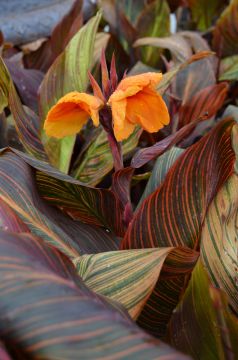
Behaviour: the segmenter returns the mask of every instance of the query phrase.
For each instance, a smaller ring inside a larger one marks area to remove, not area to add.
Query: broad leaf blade
[[[99,23],[102,15],[99,12],[95,17],[90,20],[71,40],[61,55],[54,62],[47,73],[40,88],[40,96],[39,101],[41,120],[44,121],[49,110],[62,96],[71,91],[85,92],[88,85],[88,75],[87,71],[91,68],[93,62],[94,44]],[[57,140],[53,138],[48,138],[44,135],[43,137],[46,149],[48,153],[51,163],[62,171],[66,173],[68,172],[73,149],[75,141],[75,135],[61,140]]]
[[[135,47],[142,46],[151,46],[170,50],[171,53],[176,61],[176,62],[180,63],[185,61],[192,56],[192,52],[191,48],[188,43],[184,38],[184,37],[178,34],[175,34],[169,37],[147,37],[138,39],[134,44]]]
[[[207,359],[211,360],[222,359],[236,359],[238,355],[237,341],[238,327],[238,320],[230,313],[225,294],[212,286],[207,274],[200,261],[198,262],[193,272],[187,289],[177,308],[172,317],[170,325],[170,340],[172,344],[182,351],[191,355],[195,359]]]
[[[238,0],[231,0],[229,4],[223,12],[217,21],[214,29],[213,36],[213,46],[217,52],[223,54],[221,55],[226,56],[238,54],[238,24],[237,20],[238,14]]]
[[[69,256],[73,258],[81,254],[98,252],[112,250],[116,250],[118,246],[117,239],[103,229],[85,224],[78,221],[74,221],[57,210],[48,205],[39,195],[35,178],[34,169],[24,161],[25,154],[21,153],[23,159],[9,150],[1,153],[0,158],[0,166],[1,170],[0,177],[0,198],[5,204],[11,208],[30,230],[34,234],[43,238],[45,242],[54,246]],[[36,162],[36,160],[31,158],[32,162]],[[9,226],[9,231],[11,226],[7,224],[3,226]],[[46,168],[50,165],[45,163]]]
[[[180,148],[176,147],[173,147],[158,158],[155,163],[153,167],[153,170],[149,180],[148,181],[146,187],[138,205],[137,208],[139,208],[142,203],[144,199],[157,189],[162,183],[166,175],[170,168],[180,155],[182,154],[184,150]]]
[[[163,278],[163,269],[165,260],[170,261],[174,256],[176,260],[173,265],[166,274],[167,277],[175,277],[185,273],[189,274],[196,262],[198,254],[183,248],[161,248],[159,249],[146,249],[130,250],[102,253],[94,255],[86,255],[74,260],[79,274],[85,282],[87,286],[97,293],[108,297],[122,304],[128,311],[130,315],[134,320],[138,319],[145,305],[151,308],[157,308],[160,303],[156,301],[160,298],[157,294],[157,284],[160,278]],[[153,301],[150,300],[154,293]],[[156,316],[154,320],[156,323]]]
[[[195,22],[199,30],[204,31],[212,25],[212,21],[214,18],[219,12],[222,9],[224,2],[223,0],[213,0],[209,1],[209,7],[206,0],[188,0],[188,4],[191,10],[192,14],[193,21]]]
[[[2,230],[16,233],[20,233],[24,232],[25,233],[30,232],[29,228],[26,225],[14,211],[10,206],[1,199],[0,200],[0,227]]]
[[[36,181],[39,193],[52,205],[57,206],[64,211],[75,220],[81,220],[86,223],[104,227],[109,232],[111,231],[119,236],[124,235],[124,226],[122,222],[122,208],[119,201],[111,190],[88,187],[71,177],[59,171],[43,161],[39,161],[19,151],[11,149],[12,151],[26,163],[36,171]]]
[[[31,110],[23,106],[17,94],[16,90],[10,77],[10,75],[2,59],[0,57],[0,70],[1,74],[0,91],[2,91],[7,100],[7,105],[9,106],[12,113],[15,124],[16,129],[20,140],[24,147],[27,152],[32,155],[39,159],[46,161],[48,159],[40,139],[39,132],[39,119],[37,115]]]
[[[6,66],[3,61],[1,57],[0,58],[0,100],[0,113],[2,113],[4,109],[4,108],[8,106],[8,98],[10,82],[10,76]]]
[[[0,247],[1,261],[0,278],[2,286],[0,290],[0,330],[2,339],[15,358],[19,357],[23,358],[68,359],[78,359],[79,355],[84,359],[123,357],[130,359],[156,358],[161,359],[166,356],[172,359],[186,360],[186,356],[181,355],[170,347],[152,338],[136,326],[121,309],[117,310],[112,304],[90,291],[75,272],[74,268],[68,259],[55,250],[48,247],[39,239],[28,236],[19,236],[0,233]]]
[[[169,7],[166,1],[152,1],[151,3],[147,4],[141,12],[135,25],[137,32],[137,38],[148,37],[164,37],[170,35],[170,14]],[[148,64],[152,66],[157,64],[158,60],[160,56],[160,52],[150,46],[142,49],[142,58],[143,62]],[[134,7],[134,1],[132,7]]]
[[[230,56],[225,58],[221,60],[220,73],[219,80],[221,81],[225,80],[236,81],[238,80],[238,55],[233,55],[235,56]]]
[[[235,155],[231,143],[231,132],[235,122],[231,119],[227,119],[222,121],[206,136],[186,150],[175,163],[168,173],[162,185],[145,200],[139,208],[130,224],[122,244],[122,249],[164,246],[187,246],[196,249],[199,245],[199,236],[204,219],[209,205],[218,191],[234,170]]]
[[[187,101],[180,107],[179,112],[179,128],[184,126],[189,123],[200,118],[205,115],[208,119],[215,115],[216,115],[217,111],[221,108],[227,96],[228,90],[228,86],[225,82],[209,86],[197,92],[192,98]]]
[[[77,179],[83,183],[93,186],[97,185],[113,168],[113,160],[110,147],[108,141],[106,132],[103,130],[101,130],[96,138],[92,142],[89,146],[82,159],[79,166],[74,170],[72,175]],[[137,128],[133,134],[127,139],[122,143],[122,147],[123,155],[127,155],[129,153],[137,146],[139,138],[141,133],[141,129]]]
[[[203,227],[201,237],[201,255],[203,262],[208,270],[212,283],[226,292],[230,306],[231,306],[238,315],[238,300],[237,296],[238,290],[237,263],[237,251],[238,235],[237,231],[238,211],[238,172],[235,166],[235,172],[226,182],[215,197],[208,210]],[[234,127],[233,132],[233,147],[236,153],[236,161],[238,161],[238,150],[237,146],[238,140],[238,127]]]

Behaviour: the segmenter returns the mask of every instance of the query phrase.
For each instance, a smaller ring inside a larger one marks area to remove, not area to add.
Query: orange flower
[[[61,138],[66,136],[75,134],[80,131],[82,127],[87,121],[91,117],[93,122],[95,126],[99,126],[99,109],[104,105],[103,101],[96,97],[85,93],[74,92],[70,92],[59,100],[50,110],[47,115],[44,125],[44,129],[48,136],[53,136],[57,138]]]
[[[117,141],[120,141],[129,137],[137,124],[147,131],[150,132],[156,132],[169,123],[169,114],[165,103],[160,95],[156,91],[156,87],[162,78],[162,74],[151,72],[124,78],[119,84],[115,91],[110,97],[108,103],[112,109],[112,113],[114,132]]]

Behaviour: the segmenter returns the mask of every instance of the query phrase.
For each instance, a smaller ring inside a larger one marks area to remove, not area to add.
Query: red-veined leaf
[[[178,72],[174,82],[172,86],[172,94],[182,101],[180,102],[183,104],[191,100],[193,96],[197,94],[201,90],[216,83],[216,79],[215,72],[216,70],[215,57],[206,57],[198,61],[194,61],[191,65],[186,67]],[[199,52],[191,57],[193,58],[199,56]],[[202,76],[198,76],[199,73]]]
[[[226,119],[218,124],[210,133],[181,154],[169,171],[160,187],[145,199],[137,210],[130,224],[121,245],[122,249],[157,247],[166,246],[187,246],[195,249],[199,248],[202,226],[209,206],[215,195],[234,171],[235,156],[231,142],[231,132],[235,122],[231,119]],[[140,317],[140,325],[155,334],[163,335],[172,312],[178,301],[186,285],[186,278],[179,277],[176,279],[159,282],[157,292],[159,296],[156,301],[157,306],[145,308]]]
[[[165,178],[166,175],[170,168],[177,159],[184,151],[185,150],[177,147],[172,147],[170,150],[166,151],[163,155],[159,156],[154,165],[153,168],[151,175],[146,185],[146,187],[140,199],[140,201],[137,207],[137,209],[139,208],[142,203],[144,199],[157,189],[162,183]]]
[[[196,249],[199,245],[201,228],[206,214],[207,209],[217,192],[234,170],[235,155],[231,143],[231,132],[235,122],[231,119],[225,119],[218,124],[210,133],[185,151],[174,164],[170,170],[161,186],[147,198],[144,201],[136,213],[128,229],[122,244],[122,249],[164,246],[187,246]]]
[[[238,321],[229,310],[225,293],[217,289],[212,286],[207,274],[200,261],[198,261],[191,278],[187,289],[173,315],[171,319],[170,328],[170,342],[180,350],[191,355],[194,360],[207,359],[211,360],[224,359],[228,359],[235,360],[238,356],[238,349],[237,345],[238,337]]]
[[[63,173],[52,167],[48,163],[37,160],[19,151],[12,149],[15,153],[34,169],[36,170],[36,180],[39,192],[50,204],[57,206],[68,214],[74,219],[83,221],[87,223],[104,227],[120,236],[124,235],[124,227],[122,223],[122,209],[121,204],[111,190],[88,187],[71,177]]]
[[[26,225],[14,211],[10,206],[1,199],[0,200],[0,227],[2,230],[16,233],[20,233],[24,232],[25,233],[30,232],[29,228]]]
[[[189,123],[199,118],[205,114],[207,118],[211,118],[212,116],[216,115],[217,111],[221,108],[227,95],[228,89],[228,85],[225,83],[221,83],[212,85],[205,88],[196,93],[193,97],[182,105],[179,110],[179,128],[180,128]]]
[[[238,16],[238,0],[231,0],[229,4],[221,15],[218,19],[215,26],[213,34],[213,46],[218,54],[225,56],[233,55],[238,53],[238,24],[237,20]]]
[[[161,358],[167,357],[171,359],[182,360],[188,358],[168,346],[152,338],[136,326],[123,310],[95,294],[86,287],[68,259],[55,250],[48,247],[39,239],[30,236],[10,235],[5,232],[0,234],[0,254],[1,259],[0,278],[1,282],[0,295],[0,336],[11,353],[15,358],[70,359],[75,360],[79,358],[86,359],[119,359],[126,358],[130,359]]]
[[[35,178],[34,169],[26,163],[24,159],[26,158],[34,164],[38,161],[32,158],[28,158],[24,153],[19,152],[18,155],[9,150],[1,151],[0,160],[0,199],[11,208],[30,230],[34,234],[43,238],[48,243],[53,245],[72,258],[81,254],[90,252],[98,252],[112,250],[116,250],[118,246],[118,240],[104,229],[82,223],[78,221],[74,221],[64,214],[48,205],[39,195]],[[95,189],[97,195],[100,196],[102,192],[99,192]],[[60,195],[57,187],[55,191]],[[67,191],[67,185],[64,183],[66,187],[64,191]],[[46,169],[49,165],[45,162]],[[47,181],[50,183],[50,176]],[[110,213],[112,210],[109,205]],[[96,211],[93,207],[92,211]],[[40,164],[45,164],[41,161]],[[63,179],[65,174],[62,174]]]
[[[210,276],[212,283],[226,292],[230,306],[231,306],[236,314],[238,314],[238,283],[237,254],[238,234],[237,230],[238,224],[238,169],[235,165],[235,172],[226,182],[215,197],[208,210],[202,230],[201,239],[201,256]],[[236,164],[238,164],[238,128],[234,127],[232,136],[233,148],[236,153]]]
[[[175,133],[168,136],[164,139],[147,148],[143,148],[137,151],[133,157],[131,161],[131,167],[135,168],[139,168],[146,164],[149,161],[161,155],[166,151],[170,149],[173,146],[185,139],[195,128],[198,123],[204,119],[200,118],[190,123],[183,127]]]
[[[175,66],[170,70],[164,74],[162,79],[157,89],[160,93],[161,94],[163,94],[172,82],[172,81],[179,72],[183,73],[179,76],[185,78],[188,76],[189,70],[185,71],[187,67],[191,67],[189,65],[193,64],[193,63],[197,62],[201,63],[202,61],[203,60],[215,54],[214,52],[208,51],[204,50],[206,51],[201,51],[193,55],[187,60],[183,63],[179,65]],[[210,75],[210,79],[208,82],[207,86],[214,82],[215,80],[214,74]],[[212,68],[210,65],[207,64],[202,66],[201,65],[197,65],[197,67],[208,67],[210,72]],[[182,100],[182,96],[179,91],[179,89],[178,88],[177,93],[178,97]],[[196,82],[199,83],[199,87],[201,87],[201,85],[197,78],[196,77]],[[183,89],[184,88],[184,84],[186,84],[186,79],[184,79]],[[203,80],[205,81],[205,85],[204,88],[206,86],[207,80]],[[196,65],[194,65],[194,66],[196,70]],[[180,80],[181,84],[182,80]]]
[[[171,278],[190,273],[195,265],[199,254],[187,248],[160,248],[158,249],[143,249],[116,251],[91,255],[86,255],[74,260],[79,274],[83,279],[88,287],[97,293],[108,297],[122,304],[128,311],[132,318],[140,323],[140,316],[145,308],[156,308],[160,297],[158,294],[157,284],[162,280]],[[156,316],[153,323],[156,327]],[[156,333],[156,329],[150,331]],[[159,307],[156,311],[160,312]],[[146,326],[143,322],[142,326]]]
[[[97,136],[92,140],[84,154],[83,157],[80,157],[80,163],[75,168],[72,172],[73,177],[85,184],[93,186],[97,185],[113,168],[113,159],[106,132],[102,129],[97,132]],[[139,138],[141,134],[141,129],[138,127],[133,133],[130,137],[122,142],[122,150],[124,156],[131,152],[137,146]]]
[[[24,69],[17,61],[13,61],[6,58],[5,63],[10,73],[12,79],[17,89],[21,99],[24,104],[36,112],[38,111],[38,90],[41,83],[44,75],[41,71],[33,69]]]
[[[1,76],[0,89],[5,94],[7,101],[7,105],[9,105],[11,111],[14,119],[15,125],[19,138],[25,149],[29,153],[38,158],[42,160],[47,160],[47,156],[44,149],[39,136],[39,119],[37,115],[31,110],[23,106],[18,96],[15,88],[11,79],[8,71],[2,59],[0,57],[0,70]]]

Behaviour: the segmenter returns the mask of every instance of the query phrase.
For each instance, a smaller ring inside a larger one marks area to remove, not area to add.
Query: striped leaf
[[[145,305],[154,307],[156,304],[156,285],[159,278],[168,277],[177,276],[183,274],[189,274],[196,262],[198,254],[187,249],[181,248],[161,248],[159,249],[145,249],[118,251],[83,256],[74,260],[78,272],[88,287],[97,293],[108,297],[122,304],[128,311],[130,315],[134,320],[138,319]],[[164,266],[166,258],[168,264],[171,259],[175,260],[169,269]],[[154,295],[153,302],[151,300],[152,294]]]
[[[23,222],[32,233],[43,238],[45,242],[53,245],[64,253],[73,258],[85,253],[94,253],[111,250],[116,250],[118,246],[117,239],[103,229],[85,224],[78,221],[74,221],[49,205],[40,197],[37,187],[34,169],[24,161],[25,154],[18,152],[23,156],[22,158],[9,150],[0,152],[0,200],[4,210],[8,211],[3,217],[9,216],[9,207]],[[15,224],[13,229],[10,218],[4,221],[4,226],[8,226],[10,230],[16,231]],[[97,195],[101,197],[101,192],[96,191]],[[10,212],[11,217],[16,221],[12,212]],[[38,161],[29,157],[33,163]],[[50,182],[50,176],[47,181]],[[45,163],[46,168],[49,166]],[[59,191],[56,187],[55,191]],[[45,164],[41,161],[40,164]]]
[[[134,168],[139,168],[141,167],[151,160],[152,160],[161,155],[175,145],[179,143],[192,133],[198,123],[203,120],[199,118],[183,127],[173,134],[172,134],[168,136],[164,139],[147,148],[143,148],[136,152],[131,161],[131,166]]]
[[[166,91],[169,86],[174,79],[174,77],[180,73],[181,72],[180,76],[187,77],[190,70],[194,68],[196,73],[196,68],[199,68],[206,73],[208,69],[211,71],[211,67],[205,59],[215,54],[211,51],[205,50],[204,51],[200,51],[193,55],[187,60],[181,64],[175,66],[170,70],[163,75],[163,78],[158,87],[158,91],[162,94]],[[209,79],[206,79],[204,83],[204,77],[203,79],[203,83],[209,85],[215,81],[215,78],[213,74],[209,74]],[[198,77],[195,78],[199,88],[202,84],[198,81]],[[191,64],[198,62],[198,65],[193,65]],[[179,98],[183,98],[184,97],[179,94]],[[183,82],[187,84],[187,81]]]
[[[89,146],[82,159],[78,167],[73,171],[72,175],[77,179],[83,183],[93,186],[97,185],[113,168],[113,160],[106,132],[101,129],[98,135],[92,142]],[[124,156],[128,154],[137,146],[139,138],[141,134],[141,129],[137,128],[135,131],[127,140],[123,141],[122,146],[123,154]]]
[[[142,203],[144,199],[157,189],[162,183],[164,180],[166,175],[170,168],[177,159],[183,152],[184,150],[180,148],[176,147],[172,147],[172,148],[159,157],[158,158],[154,164],[152,173],[147,183],[146,187],[138,205],[137,208],[139,208]]]
[[[168,49],[171,53],[176,63],[181,63],[185,61],[192,56],[192,50],[188,43],[184,38],[184,37],[179,34],[173,34],[173,35],[165,37],[146,37],[138,39],[136,41],[134,44],[135,47],[146,46],[151,46],[164,49]]]
[[[8,106],[8,99],[10,80],[10,76],[6,66],[3,61],[1,55],[0,57],[0,113],[2,113],[4,109],[4,108]]]
[[[26,233],[31,231],[29,229],[26,225],[14,211],[10,206],[1,199],[0,200],[0,229],[6,231],[17,233],[22,233],[22,232]]]
[[[88,84],[88,75],[87,71],[91,68],[93,62],[94,44],[99,23],[102,15],[99,13],[94,17],[84,26],[80,29],[76,35],[72,38],[62,54],[57,58],[48,71],[41,85],[39,95],[39,101],[41,120],[44,121],[49,110],[62,96],[71,91],[77,91],[82,92],[86,91]],[[75,136],[67,137],[61,140],[58,140],[54,138],[49,138],[44,134],[42,137],[46,149],[50,159],[51,163],[62,171],[66,173],[68,172],[73,149],[75,141]]]
[[[228,85],[225,83],[221,83],[212,85],[205,88],[196,93],[190,100],[186,102],[180,107],[178,115],[179,115],[179,128],[180,128],[193,121],[201,117],[205,114],[207,118],[211,118],[212,116],[216,115],[217,111],[221,108],[226,98],[228,90]]]
[[[235,56],[230,56],[225,58],[221,60],[220,72],[219,79],[221,81],[225,80],[236,81],[238,80],[238,55],[233,55]]]
[[[213,34],[213,46],[218,53],[226,56],[238,54],[238,24],[237,20],[238,16],[238,0],[231,0],[229,4],[218,19],[215,26]]]
[[[3,61],[0,56],[0,72],[1,76],[0,87],[4,93],[7,100],[7,104],[11,110],[18,136],[26,151],[30,154],[39,159],[47,161],[47,156],[44,149],[39,136],[39,119],[37,115],[30,109],[23,106],[17,94],[16,90],[12,81],[9,73]]]
[[[206,1],[207,0],[188,0],[188,5],[191,10],[193,20],[199,30],[204,31],[208,29],[212,24],[212,20],[217,16],[224,5],[224,1],[222,0],[210,0],[209,5],[209,7]]]
[[[146,4],[146,5],[139,15],[135,25],[138,34],[137,36],[138,38],[151,37],[164,37],[169,35],[170,31],[170,12],[169,7],[167,1],[158,2],[157,0],[152,2]],[[158,61],[160,57],[160,52],[150,46],[146,46],[145,48],[141,49],[141,57],[143,62],[152,66],[157,65]],[[131,8],[135,7],[134,2],[135,1],[131,1]]]
[[[166,345],[152,338],[133,323],[124,311],[95,294],[87,288],[76,273],[74,268],[68,259],[55,250],[48,247],[41,241],[31,236],[10,235],[4,232],[0,234],[0,259],[1,263],[0,274],[0,337],[15,359],[70,359],[75,360],[79,358],[86,359],[121,359],[125,358],[130,359],[162,359],[166,358],[180,360],[188,358]]]
[[[173,314],[170,325],[170,342],[178,349],[190,355],[196,360],[204,359],[215,360],[219,359],[223,360],[227,359],[234,360],[238,358],[238,349],[237,345],[238,337],[238,321],[230,311],[228,307],[227,300],[225,294],[212,286],[207,274],[199,260],[194,270],[188,287],[180,303]]]
[[[216,69],[214,65],[215,59],[210,57],[206,57],[198,61],[194,62],[188,67],[186,67],[180,71],[178,73],[174,82],[173,87],[173,93],[181,102],[181,104],[188,102],[201,90],[216,83]],[[198,76],[198,74],[206,74],[206,76]],[[199,56],[199,52],[193,57]]]
[[[106,189],[92,188],[85,185],[52,167],[47,163],[35,159],[19,151],[11,149],[12,151],[31,167],[36,170],[36,180],[39,193],[52,205],[57,206],[69,215],[75,220],[80,220],[86,223],[99,226],[106,228],[108,232],[112,231],[121,237],[124,233],[124,226],[122,220],[122,207],[119,201],[112,191]]]
[[[236,171],[226,182],[216,196],[210,206],[203,226],[201,238],[201,254],[203,262],[205,265],[212,281],[214,285],[224,290],[228,296],[228,300],[234,311],[238,314],[238,274],[237,263],[238,225],[238,168]],[[237,158],[238,163],[238,150],[237,146],[238,142],[238,132],[234,131],[233,138],[234,149],[236,150]]]
[[[197,249],[199,245],[199,238],[202,225],[209,205],[219,190],[234,170],[235,155],[231,143],[231,132],[235,122],[231,119],[225,119],[218,124],[214,129],[199,141],[190,147],[182,154],[169,171],[162,185],[148,197],[144,201],[138,210],[129,226],[122,244],[122,249],[140,248],[168,246],[187,246],[191,248]]]

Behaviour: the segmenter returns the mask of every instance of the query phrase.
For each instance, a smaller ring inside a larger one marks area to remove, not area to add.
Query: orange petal
[[[156,132],[164,126],[168,124],[170,120],[168,110],[166,105],[161,96],[149,87],[132,97],[127,99],[127,105],[126,112],[127,116],[132,123],[137,123],[149,132]]]
[[[158,85],[162,78],[162,74],[161,73],[151,72],[147,72],[149,73],[145,73],[137,75],[125,77],[119,84],[117,89],[119,90],[119,89],[124,91],[130,87],[140,87],[141,89],[148,86],[156,87]]]
[[[44,126],[45,131],[48,136],[53,136],[59,138],[75,134],[80,131],[82,127],[87,121],[89,117],[91,117],[96,127],[99,123],[99,117],[98,113],[99,109],[103,104],[101,100],[91,95],[85,94],[86,93],[71,92],[66,95],[59,100],[56,105],[52,107],[47,116]]]
[[[123,100],[117,101],[113,101],[111,104],[112,110],[113,124],[114,134],[117,140],[117,141],[121,141],[124,139],[128,138],[129,136],[133,131],[135,127],[135,125],[129,122],[126,118],[126,105],[127,103],[125,99]]]
[[[118,86],[114,93],[112,94],[108,101],[109,105],[114,101],[119,101],[128,97],[130,97],[136,94],[142,90],[146,87],[148,87],[155,88],[161,80],[162,78],[162,74],[160,73],[155,73],[150,72],[146,73],[127,77],[122,80],[121,81]]]

